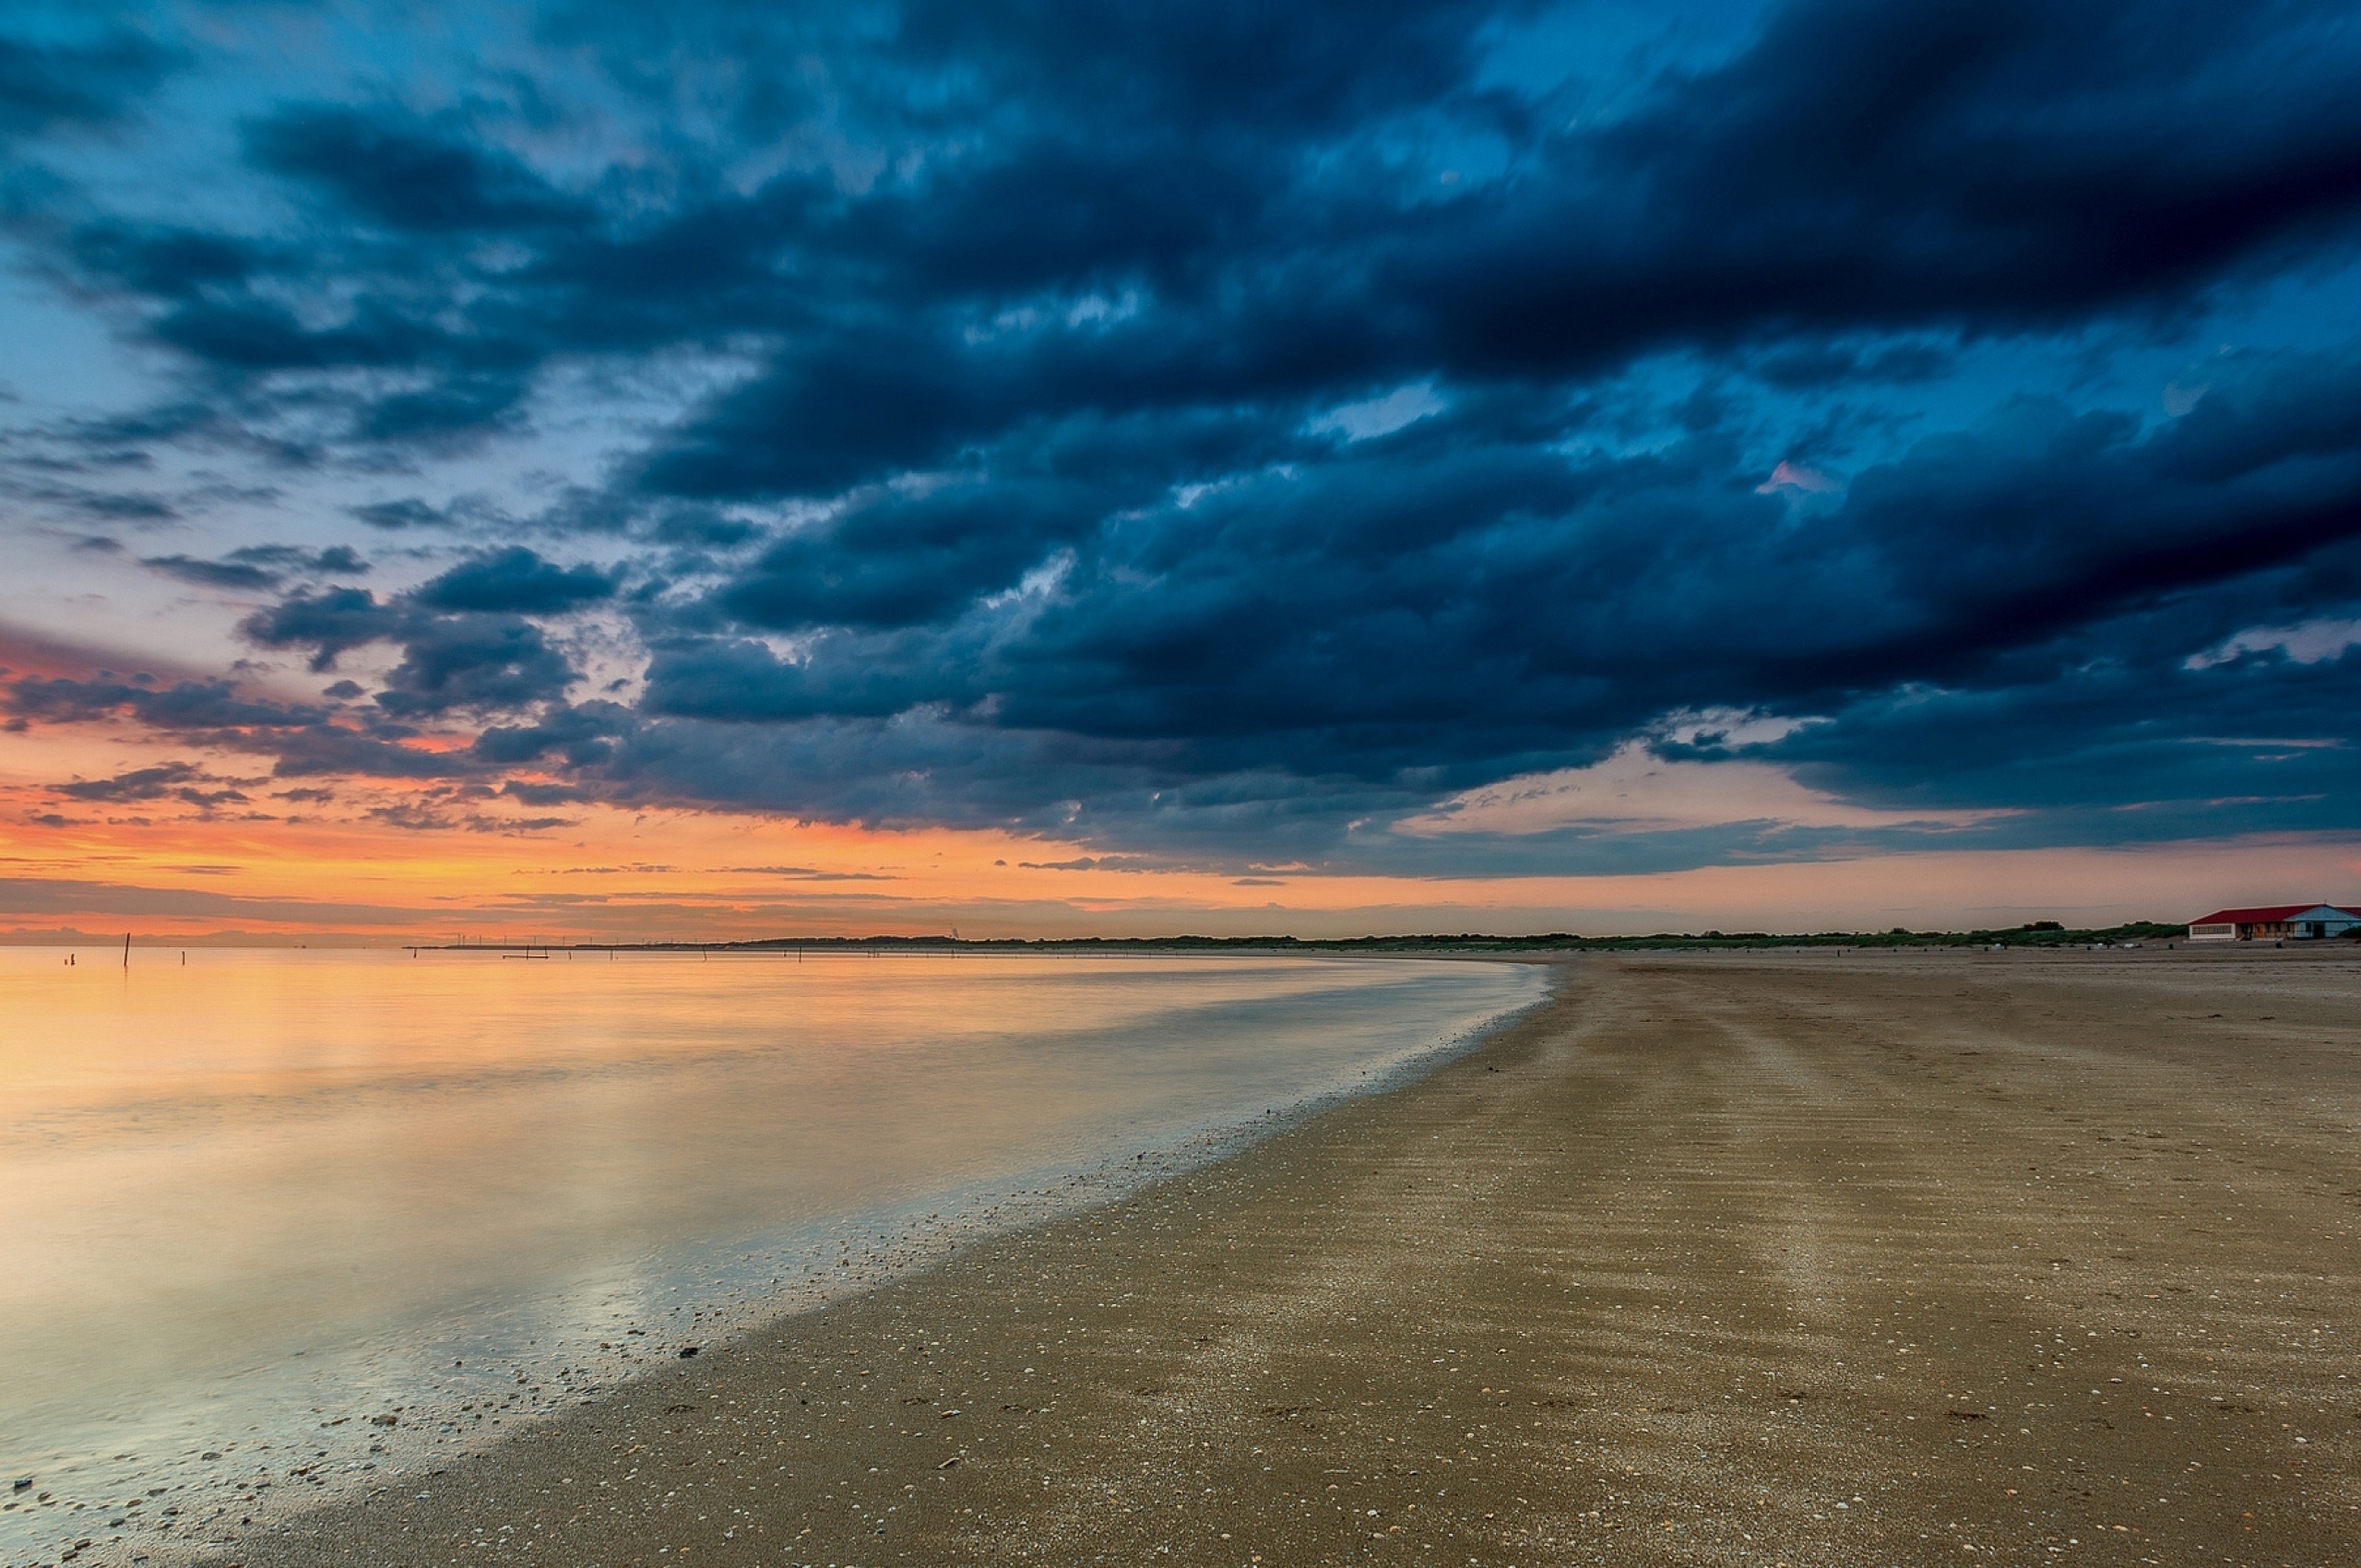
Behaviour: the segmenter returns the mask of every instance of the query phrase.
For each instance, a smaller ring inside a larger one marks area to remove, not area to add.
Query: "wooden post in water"
[[[131,933],[126,932],[124,947],[123,957],[123,967],[127,969],[131,943]]]

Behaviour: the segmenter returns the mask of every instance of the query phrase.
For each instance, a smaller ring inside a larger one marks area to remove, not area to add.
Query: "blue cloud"
[[[453,567],[419,588],[409,596],[413,602],[434,610],[542,614],[564,611],[612,597],[616,588],[613,578],[585,564],[564,569],[522,546],[490,552]]]
[[[23,33],[0,30],[0,138],[86,130],[122,121],[135,113],[139,101],[183,60],[180,53],[134,27],[116,24],[77,41],[40,37],[34,26]],[[37,19],[28,15],[20,22],[32,25]]]

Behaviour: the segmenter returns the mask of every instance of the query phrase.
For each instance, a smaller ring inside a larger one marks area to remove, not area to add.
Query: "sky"
[[[1937,928],[2195,916],[2223,904],[2361,897],[2361,27],[2351,6],[2260,0],[1583,3],[18,3],[0,37],[0,936],[678,939],[877,932],[1014,935]]]

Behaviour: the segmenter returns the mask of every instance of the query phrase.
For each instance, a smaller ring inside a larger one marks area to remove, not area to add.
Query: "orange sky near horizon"
[[[2095,926],[2133,919],[2186,920],[2216,906],[2348,896],[2361,874],[2361,836],[2261,836],[2109,849],[1967,849],[1736,863],[1628,874],[1427,877],[1327,873],[1290,865],[1254,867],[1245,875],[1192,869],[1074,867],[1105,854],[1079,842],[938,827],[884,831],[723,811],[573,802],[545,807],[445,780],[272,778],[267,761],[174,744],[126,722],[17,729],[0,753],[0,882],[14,897],[0,915],[0,943],[91,940],[130,931],[136,940],[379,943],[452,940],[720,941],[791,935],[934,934],[1011,937],[1291,934],[1306,938],[1429,932],[1637,933],[1663,931],[1960,929],[2052,919]],[[1652,780],[1657,803],[1706,788],[1696,819],[1817,809],[1784,777],[1726,766]],[[196,804],[168,786],[144,800],[77,801],[64,790],[179,763],[204,776]],[[459,730],[412,742],[427,750],[464,747],[473,736]]]
[[[564,827],[502,830],[536,814],[509,801],[482,802],[474,826],[395,827],[367,813],[402,810],[403,792],[336,784],[331,800],[288,808],[258,788],[269,822],[170,801],[56,810],[54,799],[18,775],[19,754],[0,793],[17,819],[51,815],[53,825],[9,828],[0,874],[18,893],[16,912],[0,919],[0,942],[134,932],[141,939],[374,942],[471,940],[716,941],[789,935],[930,934],[957,930],[967,937],[1283,933],[1309,937],[1423,932],[1639,933],[1672,930],[1953,929],[2053,918],[2085,926],[2139,918],[2183,921],[2218,905],[2339,895],[2361,872],[2361,840],[2284,836],[2111,849],[1967,850],[1734,865],[1625,875],[1427,878],[1324,874],[1277,867],[1246,878],[1192,870],[1062,869],[1087,849],[993,832],[875,831],[714,812],[566,805]]]

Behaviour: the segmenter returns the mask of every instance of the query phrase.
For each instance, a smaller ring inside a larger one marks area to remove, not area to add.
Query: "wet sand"
[[[249,1564],[1311,1563],[2353,1563],[2361,1561],[2361,956],[2146,953],[1584,957],[1568,961],[1557,1000],[1424,1082],[1334,1110],[1242,1155],[1115,1206],[973,1247],[938,1269],[684,1360],[486,1455],[248,1536],[225,1561]]]

